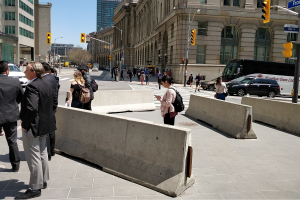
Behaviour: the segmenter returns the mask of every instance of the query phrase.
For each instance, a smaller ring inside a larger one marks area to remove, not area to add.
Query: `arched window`
[[[220,64],[225,64],[228,60],[232,59],[236,59],[237,57],[238,48],[239,40],[237,29],[233,26],[227,26],[222,30],[221,41],[220,60]]]
[[[254,58],[254,60],[267,61],[269,61],[269,55],[271,43],[270,33],[268,29],[266,28],[259,28],[256,32],[255,41]]]
[[[296,50],[297,44],[294,43],[293,45],[292,56],[291,58],[287,58],[285,59],[285,63],[291,64],[295,64]],[[287,38],[287,42],[293,42],[297,41],[298,35],[297,33],[288,33]]]

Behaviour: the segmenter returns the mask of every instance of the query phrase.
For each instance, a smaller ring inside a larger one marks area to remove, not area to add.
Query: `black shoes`
[[[14,172],[19,172],[19,167],[13,167],[12,170]]]
[[[30,189],[27,189],[25,193],[21,194],[16,196],[15,199],[28,199],[37,197],[41,196],[41,189],[36,190],[34,191]]]
[[[43,184],[43,188],[41,189],[46,189],[47,187],[47,182],[44,182]]]

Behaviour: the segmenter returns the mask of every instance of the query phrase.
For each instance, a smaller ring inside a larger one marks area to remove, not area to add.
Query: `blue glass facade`
[[[98,32],[101,28],[105,28],[110,26],[114,24],[113,23],[112,19],[114,15],[114,10],[118,5],[121,1],[122,0],[97,0],[97,30]]]

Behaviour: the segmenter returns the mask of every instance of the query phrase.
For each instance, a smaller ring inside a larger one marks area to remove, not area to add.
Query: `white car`
[[[9,75],[9,77],[18,78],[22,87],[26,87],[29,81],[28,80],[25,75],[16,65],[12,64],[8,64],[10,69],[8,77]]]
[[[98,73],[98,67],[94,67],[93,66],[92,71],[97,71]]]

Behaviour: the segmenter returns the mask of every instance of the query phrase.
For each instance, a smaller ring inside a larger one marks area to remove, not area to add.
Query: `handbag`
[[[82,104],[87,103],[89,102],[91,97],[90,95],[90,91],[89,89],[84,87],[85,86],[82,86],[76,81],[80,88],[79,100]]]
[[[228,95],[228,90],[226,86],[225,89],[226,87],[226,92],[224,94],[226,98]]]

